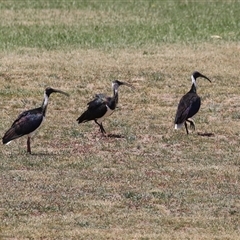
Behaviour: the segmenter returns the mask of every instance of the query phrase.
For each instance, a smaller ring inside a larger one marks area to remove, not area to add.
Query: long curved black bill
[[[55,92],[63,94],[69,97],[70,95],[67,93],[63,91],[55,89],[53,89],[53,92]]]
[[[200,73],[200,77],[207,79],[210,83],[212,81],[207,77],[201,74]]]
[[[124,85],[125,85],[129,87],[133,90],[136,88],[134,86],[130,84],[125,82],[121,82],[123,86]]]

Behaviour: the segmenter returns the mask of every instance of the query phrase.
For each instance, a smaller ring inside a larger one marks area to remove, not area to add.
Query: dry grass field
[[[1,145],[0,158],[0,239],[172,239],[239,239],[240,229],[240,139],[240,79],[239,75],[240,57],[240,42],[210,36],[209,41],[200,41],[187,43],[179,42],[156,44],[154,42],[123,47],[121,42],[118,47],[101,46],[92,47],[60,46],[48,47],[21,46],[1,48],[0,55],[0,80],[1,112],[0,131],[2,136],[21,111],[41,106],[45,87],[50,86],[68,92],[71,97],[55,94],[51,94],[46,120],[34,137],[31,156],[26,153],[26,137],[19,138],[8,145]],[[102,123],[110,137],[102,137],[97,125],[93,122],[78,125],[76,120],[86,108],[87,104],[97,92],[112,95],[111,82],[114,78],[133,84],[136,90],[121,86],[119,90],[119,104],[117,110]],[[196,131],[186,135],[185,129],[175,130],[173,122],[179,100],[191,87],[190,75],[195,69],[211,79],[212,83],[202,79],[198,79],[198,93],[202,99],[202,106],[195,118]],[[44,9],[33,16],[23,11],[8,9],[1,12],[2,27],[8,26],[12,29],[18,20],[24,27],[35,21],[40,25],[53,24],[52,16],[61,16],[59,21],[65,21],[68,26],[74,25],[74,16],[78,16],[76,12],[69,10],[61,15],[61,10]],[[90,15],[83,16],[86,22],[96,21],[97,12],[91,11]],[[112,20],[111,10],[109,15],[101,15],[110,24]]]

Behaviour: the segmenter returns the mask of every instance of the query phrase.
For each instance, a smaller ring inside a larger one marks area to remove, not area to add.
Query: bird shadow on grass
[[[30,153],[25,153],[28,154],[30,156],[54,156],[58,155],[58,154],[51,152],[36,152],[29,154]]]
[[[98,133],[96,134],[92,134],[92,139],[100,139],[104,140],[105,138],[105,140],[110,139],[123,139],[127,137],[121,134],[110,134],[112,133],[106,134],[101,134],[103,133],[99,134]]]
[[[204,132],[198,132],[197,135],[204,137],[213,137],[216,135],[214,133],[210,133],[206,132],[202,133]]]
[[[125,138],[125,136],[120,134],[107,134],[107,136],[105,137],[112,138]]]

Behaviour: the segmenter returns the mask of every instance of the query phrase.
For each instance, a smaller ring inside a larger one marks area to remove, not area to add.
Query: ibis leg
[[[186,121],[184,124],[186,129],[187,134],[189,134],[188,129]]]
[[[99,128],[100,126],[100,130],[102,134],[106,134],[106,132],[104,128],[103,127],[102,123],[98,123],[95,119],[95,123],[98,124]]]
[[[195,124],[193,120],[189,119],[185,120],[190,123],[190,127],[194,130],[195,130]]]
[[[30,140],[30,137],[28,137],[27,142],[27,152],[31,154]]]
[[[106,134],[106,132],[104,128],[103,127],[102,122],[100,125],[100,129],[103,134]]]

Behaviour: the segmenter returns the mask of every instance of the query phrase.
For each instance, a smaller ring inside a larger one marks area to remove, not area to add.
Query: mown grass
[[[239,239],[240,190],[239,185],[239,137],[240,133],[239,122],[239,37],[237,7],[239,2],[214,2],[207,4],[185,1],[174,2],[138,1],[104,3],[76,1],[74,6],[72,1],[17,1],[1,1],[1,29],[5,29],[5,37],[1,33],[0,90],[2,115],[0,129],[2,136],[20,112],[40,105],[43,97],[43,90],[48,85],[70,93],[70,98],[56,94],[51,96],[46,120],[32,143],[32,155],[26,154],[26,138],[19,139],[6,146],[2,145],[0,153],[0,238],[7,239]],[[95,123],[76,124],[76,119],[85,109],[87,103],[95,93],[111,93],[111,82],[115,78],[135,85],[135,92],[123,86],[119,91],[120,96],[118,110],[102,124],[113,137],[102,137]],[[198,70],[210,78],[213,84],[199,78],[199,93],[203,101],[201,109],[195,119],[196,131],[187,136],[184,129],[174,131],[173,121],[179,99],[190,87],[190,75],[193,70]],[[161,31],[151,39],[151,28],[156,31],[155,26],[167,29],[172,23],[172,29],[182,28],[180,37],[173,31],[171,37],[169,31],[165,42]],[[188,12],[200,18],[194,24],[184,17]],[[66,36],[74,29],[69,39],[61,40],[62,26],[66,29]],[[96,25],[102,26],[97,39],[93,30]],[[76,40],[79,36],[86,36],[86,44]],[[125,29],[127,37],[118,35]],[[223,38],[210,38],[213,33]],[[208,21],[215,14],[214,22]],[[17,39],[10,37],[14,32]],[[48,38],[50,28],[53,34]],[[84,28],[88,34],[81,33]],[[198,23],[199,29],[193,28]],[[235,33],[228,36],[228,31]],[[214,26],[218,31],[212,32]],[[204,34],[197,35],[197,31]]]
[[[213,36],[217,36],[226,41],[238,41],[240,36],[239,34],[240,10],[238,1],[218,1],[208,2],[204,1],[200,2],[186,1],[149,1],[132,1],[124,2],[120,1],[108,2],[110,1],[99,2],[93,1],[90,3],[83,1],[2,1],[0,4],[1,10],[0,20],[1,27],[0,38],[1,44],[0,48],[3,50],[22,47],[33,47],[46,49],[79,48],[106,48],[104,49],[131,47],[137,48],[151,45],[158,46],[164,43],[173,43],[180,42],[184,44],[194,42],[211,41]]]

